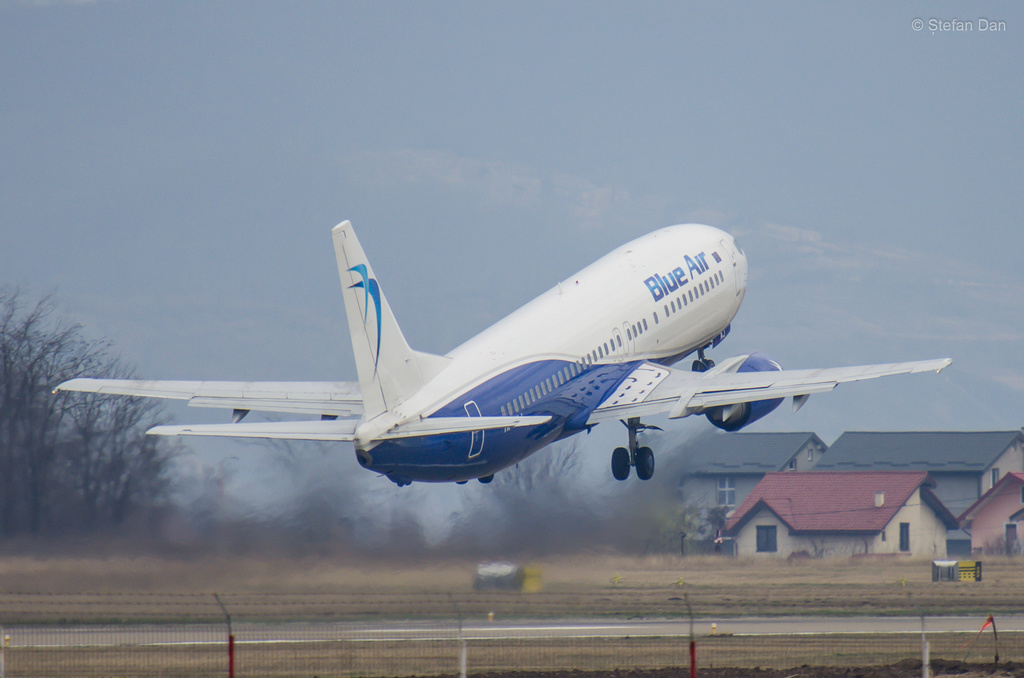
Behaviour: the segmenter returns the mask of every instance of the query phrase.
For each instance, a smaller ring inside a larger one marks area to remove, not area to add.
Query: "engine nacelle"
[[[762,418],[777,408],[782,403],[783,398],[772,399],[718,406],[706,410],[705,414],[707,418],[714,426],[727,431],[736,431]],[[768,356],[762,353],[753,353],[742,363],[737,372],[781,371],[781,366]]]

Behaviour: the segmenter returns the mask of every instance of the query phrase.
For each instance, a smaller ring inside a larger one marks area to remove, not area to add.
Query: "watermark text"
[[[970,19],[951,18],[945,19],[932,17],[928,19],[916,18],[911,22],[912,29],[916,32],[928,31],[933,35],[951,33],[1000,33],[1008,31],[1006,21],[981,17]]]

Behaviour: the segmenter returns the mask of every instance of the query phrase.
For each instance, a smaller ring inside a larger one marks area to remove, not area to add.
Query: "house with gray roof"
[[[782,471],[806,471],[818,463],[828,448],[816,434],[808,432],[786,433],[761,433],[713,432],[702,436],[684,449],[685,461],[680,489],[683,503],[706,509],[720,508],[730,510],[741,504],[766,473]]]
[[[1021,430],[1007,431],[945,432],[845,432],[829,447],[827,456],[814,466],[814,471],[926,471],[936,484],[933,492],[953,514],[958,515],[965,511],[1008,472],[1024,472],[1024,435]]]

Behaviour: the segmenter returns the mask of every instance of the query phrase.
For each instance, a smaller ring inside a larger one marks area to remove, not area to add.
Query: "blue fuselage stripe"
[[[463,480],[482,476],[514,464],[545,445],[583,430],[591,413],[638,365],[640,361],[584,366],[564,360],[539,360],[514,367],[497,374],[432,413],[431,417],[467,417],[466,403],[474,402],[482,416],[501,416],[505,414],[544,415],[552,417],[550,421],[538,426],[483,431],[482,450],[478,439],[475,446],[472,433],[458,433],[382,442],[369,451],[372,462],[363,465],[395,479],[433,481]],[[517,405],[522,400],[524,407]]]

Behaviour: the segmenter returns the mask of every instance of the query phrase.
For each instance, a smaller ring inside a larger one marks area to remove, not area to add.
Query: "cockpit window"
[[[734,237],[733,242],[733,243],[739,254],[744,255],[744,252],[740,245],[738,241]]]

